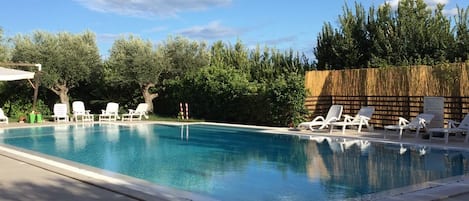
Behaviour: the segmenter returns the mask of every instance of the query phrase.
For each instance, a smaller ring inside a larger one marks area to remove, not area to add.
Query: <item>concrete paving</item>
[[[0,145],[0,181],[0,200],[10,200],[14,201],[31,200],[36,200],[40,201],[45,200],[99,200],[207,200],[203,197],[199,197],[187,192],[168,190],[163,187],[153,186],[145,189],[132,187],[132,185],[118,183],[95,178],[59,167],[48,164],[42,161],[33,160],[27,157],[3,150],[4,146]],[[410,189],[393,194],[380,200],[401,201],[399,200],[428,201],[432,200],[453,201],[465,201],[469,200],[469,176],[462,176],[456,178],[432,183],[420,188]],[[383,132],[379,130],[358,133],[352,130],[348,130],[346,134],[343,134],[338,130],[331,133],[322,131],[316,133],[325,136],[348,137],[381,141],[398,142],[397,136],[389,136],[384,138]],[[433,146],[447,147],[465,149],[469,149],[469,144],[463,143],[464,139],[455,137],[451,138],[449,144],[444,144],[444,141],[433,141],[418,139],[410,136],[403,137],[402,143],[412,143],[427,144]],[[312,131],[298,131],[294,129],[282,128],[274,128],[264,127],[270,132],[305,136],[314,135]],[[39,126],[37,125],[11,123],[7,125],[1,125],[0,129],[8,127],[18,127]],[[142,183],[142,187],[150,184],[137,180],[129,179],[136,183]],[[40,125],[44,125],[57,124],[48,122]],[[12,148],[7,146],[6,149]]]
[[[34,200],[38,201],[59,200],[79,201],[86,200],[114,200],[118,201],[131,200],[139,200],[116,192],[110,191],[97,186],[86,183],[36,166],[8,157],[6,153],[0,151],[0,162],[1,166],[0,171],[0,200],[10,200],[14,201],[25,200]]]

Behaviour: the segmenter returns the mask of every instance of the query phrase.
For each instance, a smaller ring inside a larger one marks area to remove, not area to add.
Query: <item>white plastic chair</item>
[[[335,122],[339,120],[343,110],[343,106],[341,105],[332,105],[329,109],[329,110],[325,118],[323,116],[319,116],[315,117],[312,121],[308,122],[303,122],[298,125],[299,129],[303,128],[308,129],[308,128],[313,131],[315,127],[319,126],[318,130],[319,129],[323,129],[328,127],[330,123]]]
[[[390,130],[399,130],[399,140],[401,140],[404,131],[407,130],[415,129],[416,131],[415,138],[419,137],[420,130],[424,128],[430,123],[434,116],[433,114],[423,113],[419,114],[415,118],[410,121],[402,117],[399,117],[399,121],[398,125],[393,125],[383,126],[386,131],[384,135],[386,138],[387,131]]]
[[[84,103],[81,101],[74,101],[72,104],[72,111],[74,120],[77,122],[80,117],[82,121],[93,121],[94,119],[94,118],[93,114],[90,114],[90,110],[86,110],[85,107]]]
[[[119,104],[117,103],[110,102],[109,104],[108,102],[105,110],[102,110],[102,114],[99,115],[99,121],[115,121],[118,119],[119,119],[118,111],[119,107]]]
[[[345,130],[347,126],[358,126],[358,132],[362,132],[361,131],[363,125],[367,126],[368,129],[371,130],[371,128],[369,124],[369,120],[370,120],[374,112],[374,107],[370,106],[366,106],[368,107],[362,107],[357,114],[353,117],[349,115],[343,115],[344,117],[344,121],[340,122],[336,122],[330,123],[330,133],[332,133],[334,126],[342,126],[342,133],[345,134]]]
[[[140,103],[135,110],[131,109],[128,110],[130,111],[126,114],[123,114],[122,117],[122,121],[128,120],[130,121],[137,120],[141,120],[143,115],[147,120],[148,118],[147,114],[148,108],[148,104],[146,103]]]
[[[8,117],[5,115],[3,110],[2,109],[1,107],[0,109],[0,123],[3,123],[8,124],[9,122]]]
[[[448,120],[448,127],[446,128],[433,128],[429,129],[430,136],[430,140],[435,139],[440,139],[442,138],[438,137],[432,135],[437,132],[444,133],[444,139],[446,144],[448,143],[449,139],[449,134],[452,133],[461,133],[459,134],[465,133],[465,138],[464,142],[466,143],[468,142],[469,134],[469,114],[467,114],[464,119],[460,122],[457,122],[452,120]]]
[[[54,120],[54,121],[59,122],[61,121],[68,122],[69,119],[67,106],[66,104],[58,103],[56,104],[54,104],[54,109],[53,107],[54,116],[53,114]]]

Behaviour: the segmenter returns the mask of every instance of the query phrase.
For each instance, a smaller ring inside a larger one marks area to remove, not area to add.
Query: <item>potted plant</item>
[[[22,115],[20,117],[19,115],[18,122],[21,123],[25,123],[26,119],[26,116]]]
[[[29,123],[33,124],[31,123],[34,123],[36,120],[36,115],[35,111],[31,111],[33,112],[29,113],[29,119],[28,117]]]
[[[36,122],[38,123],[42,123],[43,119],[41,112],[36,111],[35,113],[36,115]]]

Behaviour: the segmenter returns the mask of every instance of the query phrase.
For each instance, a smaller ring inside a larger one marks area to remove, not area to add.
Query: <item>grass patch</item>
[[[187,119],[189,120],[184,119],[184,120],[174,117],[160,116],[152,114],[150,115],[149,116],[149,121],[163,121],[180,122],[202,122],[206,121],[202,119]]]

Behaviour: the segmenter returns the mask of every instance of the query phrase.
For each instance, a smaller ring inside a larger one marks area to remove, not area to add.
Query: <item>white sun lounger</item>
[[[451,133],[460,134],[465,133],[465,138],[464,142],[467,143],[469,138],[469,114],[467,114],[463,120],[464,121],[458,122],[451,120],[448,121],[448,127],[446,128],[433,128],[429,129],[430,136],[430,140],[435,139],[444,139],[446,144],[448,143],[449,139],[449,134]],[[443,133],[445,133],[444,134],[443,138],[434,136],[434,133],[439,133],[437,132]]]
[[[68,122],[69,120],[67,105],[62,103],[56,103],[58,104],[54,104],[54,109],[53,107],[54,116],[53,114],[54,120],[54,121],[59,122],[63,121],[64,122]]]
[[[102,110],[102,114],[99,115],[99,121],[115,121],[118,119],[119,119],[118,111],[119,109],[119,104],[117,103],[110,102],[109,104],[108,102],[105,110]]]
[[[5,112],[1,109],[3,108],[0,108],[0,123],[4,123],[7,124],[9,123],[8,118],[4,113]]]
[[[430,123],[434,116],[433,114],[423,113],[421,113],[414,118],[410,121],[402,117],[399,117],[399,121],[398,125],[390,125],[383,127],[386,131],[384,135],[385,137],[388,132],[388,130],[399,130],[399,140],[401,140],[404,131],[409,131],[407,130],[415,129],[416,131],[415,138],[419,137],[420,130],[423,129]]]
[[[349,115],[343,115],[344,117],[344,121],[340,122],[334,122],[330,124],[330,133],[332,133],[334,127],[337,126],[342,126],[342,133],[344,134],[347,126],[358,126],[358,132],[361,132],[362,126],[365,125],[369,129],[371,128],[369,124],[369,121],[374,112],[374,107],[370,106],[366,106],[368,107],[362,107],[357,114],[353,117]]]
[[[315,117],[312,121],[307,122],[303,122],[298,125],[299,130],[300,129],[304,128],[305,129],[309,129],[313,131],[315,127],[320,127],[317,129],[323,129],[328,127],[330,123],[335,122],[339,120],[343,110],[343,106],[341,105],[332,105],[329,109],[329,110],[326,117],[320,116]]]
[[[90,114],[90,110],[86,110],[85,107],[84,102],[82,101],[74,101],[72,104],[72,109],[73,117],[76,122],[81,118],[81,119],[83,122],[88,121],[94,121],[94,117],[93,114]]]
[[[148,104],[146,103],[140,103],[135,110],[131,109],[128,110],[130,111],[126,114],[123,114],[122,117],[122,121],[128,120],[130,121],[137,120],[141,120],[143,116],[148,119],[147,112],[148,108]]]

